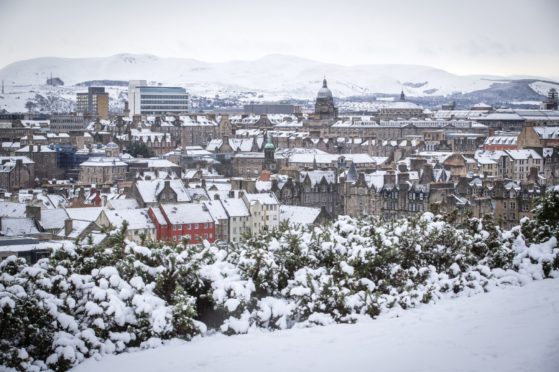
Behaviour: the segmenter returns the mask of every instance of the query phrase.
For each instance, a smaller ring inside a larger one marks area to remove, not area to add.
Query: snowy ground
[[[478,371],[559,371],[559,279],[533,282],[523,287],[511,287],[472,297],[449,300],[412,310],[386,315],[376,320],[364,321],[354,325],[340,325],[273,332],[262,332],[229,337],[219,335],[199,339],[188,343],[178,342],[156,349],[105,357],[100,361],[90,360],[74,369],[81,372],[96,371],[245,371],[413,371],[417,372]]]

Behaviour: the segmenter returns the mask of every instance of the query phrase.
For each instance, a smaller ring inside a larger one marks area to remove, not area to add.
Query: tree
[[[534,215],[534,219],[524,220],[522,223],[522,232],[529,241],[538,242],[536,243],[543,242],[554,236],[559,239],[559,187],[556,186],[546,192],[539,198],[535,202],[535,207],[533,211]]]
[[[35,102],[31,101],[27,101],[25,105],[25,107],[29,112],[30,114],[36,109],[37,105]]]
[[[136,142],[132,142],[134,143],[131,143],[127,146],[125,151],[134,157],[142,156],[144,158],[149,158],[154,156],[154,152],[143,143]]]

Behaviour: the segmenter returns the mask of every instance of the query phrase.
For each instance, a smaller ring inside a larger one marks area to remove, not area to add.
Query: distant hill
[[[497,94],[518,99],[541,99],[540,93],[546,93],[533,88],[535,83],[541,82],[552,85],[559,84],[540,77],[506,77],[487,75],[475,75],[459,76],[433,67],[401,64],[389,65],[385,64],[345,66],[320,62],[292,56],[280,55],[271,55],[251,61],[233,61],[222,63],[209,63],[193,59],[163,58],[152,55],[120,54],[108,57],[88,58],[38,58],[16,62],[0,69],[0,78],[5,80],[7,86],[42,85],[51,74],[63,80],[66,86],[79,84],[87,86],[94,82],[114,82],[117,86],[130,79],[143,79],[153,82],[183,86],[194,94],[210,96],[230,92],[259,92],[270,98],[313,98],[325,74],[335,96],[342,97],[368,95],[376,93],[398,94],[402,88],[408,96],[424,97],[443,96],[485,91],[487,97]],[[515,97],[515,90],[521,96]]]

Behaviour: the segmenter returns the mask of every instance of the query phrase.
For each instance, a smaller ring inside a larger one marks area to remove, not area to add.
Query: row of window
[[[163,99],[176,99],[187,100],[189,96],[185,95],[143,95],[142,93],[141,98],[141,100],[148,99],[160,100]]]
[[[169,106],[149,105],[142,105],[141,110],[142,114],[143,113],[147,110],[175,110],[188,111],[188,105],[179,105]]]
[[[208,223],[198,224],[200,223],[197,223],[193,224],[184,224],[186,225],[179,224],[173,225],[173,230],[177,231],[183,229],[183,225],[184,227],[185,225],[187,230],[191,230],[192,228],[197,229],[201,228],[199,227],[201,226],[206,229],[209,228],[210,224]]]
[[[187,105],[189,101],[185,100],[142,100],[141,103],[142,106],[146,105],[150,105],[156,104],[154,105],[161,104],[168,104],[183,105]]]

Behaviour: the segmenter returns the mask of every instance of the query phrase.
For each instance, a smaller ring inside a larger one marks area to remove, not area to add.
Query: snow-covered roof
[[[478,119],[479,120],[483,120],[483,121],[487,120],[492,121],[524,121],[525,119],[521,116],[515,112],[505,112],[499,111],[501,112],[497,112],[491,113],[482,118]]]
[[[317,164],[321,164],[334,165],[343,157],[347,161],[351,161],[357,165],[372,164],[377,164],[374,158],[367,154],[323,154],[301,153],[294,153],[290,155],[289,160],[290,163],[300,163],[311,164],[316,161]]]
[[[366,183],[369,188],[373,187],[377,191],[381,189],[384,185],[384,177],[387,172],[385,171],[381,171],[377,171],[369,174],[364,174],[365,180]]]
[[[214,120],[211,119],[206,116],[202,115],[197,115],[195,116],[181,116],[179,117],[182,122],[181,126],[218,126],[218,123]]]
[[[500,135],[487,137],[487,138],[484,143],[486,145],[504,145],[515,146],[517,143],[517,134],[512,134],[514,135]]]
[[[512,159],[517,160],[525,160],[530,158],[537,159],[542,159],[542,158],[535,150],[529,149],[524,149],[520,150],[506,150],[506,152]]]
[[[224,207],[230,217],[243,217],[250,216],[250,212],[245,204],[242,199],[236,198],[229,198],[227,199],[223,199],[221,200]]]
[[[116,210],[129,209],[134,209],[139,208],[139,204],[136,200],[131,198],[127,199],[123,199],[117,199],[109,200],[107,203],[107,207],[110,209]]]
[[[559,127],[537,126],[539,127],[534,127],[534,130],[538,135],[541,139],[559,139]]]
[[[16,149],[16,153],[21,153],[28,152],[26,153],[33,152],[42,152],[51,153],[56,151],[52,149],[47,145],[29,145],[17,150]],[[32,147],[32,151],[30,151],[30,147]]]
[[[153,222],[157,222],[160,226],[166,226],[167,224],[167,222],[161,211],[158,207],[154,208],[150,208],[151,212],[152,212],[154,217],[155,217],[155,221]]]
[[[24,218],[26,215],[26,205],[21,203],[10,202],[0,201],[0,217],[9,217]]]
[[[161,169],[178,168],[180,167],[176,164],[166,159],[152,158],[145,159],[145,158],[134,158],[130,160],[125,161],[127,162],[125,163],[131,164],[142,163],[146,163],[147,161],[147,167],[150,169]]]
[[[104,167],[123,166],[127,166],[127,164],[119,159],[118,158],[100,157],[91,157],[86,161],[81,163],[79,167]]]
[[[480,157],[476,159],[479,164],[482,165],[493,165],[498,163],[494,160],[490,158],[486,157]]]
[[[90,222],[96,221],[103,209],[102,207],[84,207],[80,208],[66,208],[66,211],[70,219],[75,220],[89,221]]]
[[[253,204],[257,202],[264,205],[275,205],[279,204],[277,198],[274,193],[270,192],[268,193],[245,193],[244,196],[249,203]]]
[[[227,213],[220,200],[210,200],[208,201],[204,201],[203,203],[206,207],[208,211],[216,223],[219,223],[219,220],[224,220],[228,219],[228,217]]]
[[[319,183],[324,179],[327,183],[331,184],[336,182],[336,175],[335,171],[325,170],[314,170],[310,171],[304,171],[300,172],[299,176],[301,182],[305,180],[308,177],[311,182],[311,185],[314,186]]]
[[[207,209],[203,204],[164,204],[160,207],[170,221],[170,223],[174,225],[179,224],[206,223],[215,222]]]
[[[154,228],[153,222],[147,213],[148,209],[123,209],[119,210],[103,210],[110,224],[114,227],[118,228],[122,227],[123,222],[126,221],[128,222],[128,229],[131,230],[150,229]]]
[[[320,213],[320,208],[305,207],[301,206],[281,205],[280,208],[280,221],[286,221],[290,223],[307,225],[308,224],[313,224],[316,220]]]
[[[68,214],[64,208],[59,208],[55,209],[41,209],[41,219],[40,223],[42,227],[46,230],[62,229],[64,226],[65,220],[69,218]]]
[[[75,239],[79,237],[92,223],[91,221],[79,220],[72,219],[72,229],[70,233],[71,234],[66,235],[66,232],[64,228],[56,235],[59,237],[64,237],[72,239]]]
[[[3,217],[1,221],[1,227],[0,234],[7,236],[23,236],[33,234],[38,234],[39,232],[32,218],[15,218]]]
[[[156,179],[154,180],[140,180],[136,181],[136,187],[142,199],[146,203],[154,203],[158,201],[158,196],[164,190],[165,185],[167,181],[172,190],[176,193],[178,202],[188,202],[192,200],[186,188],[180,179],[174,179],[168,180]]]

